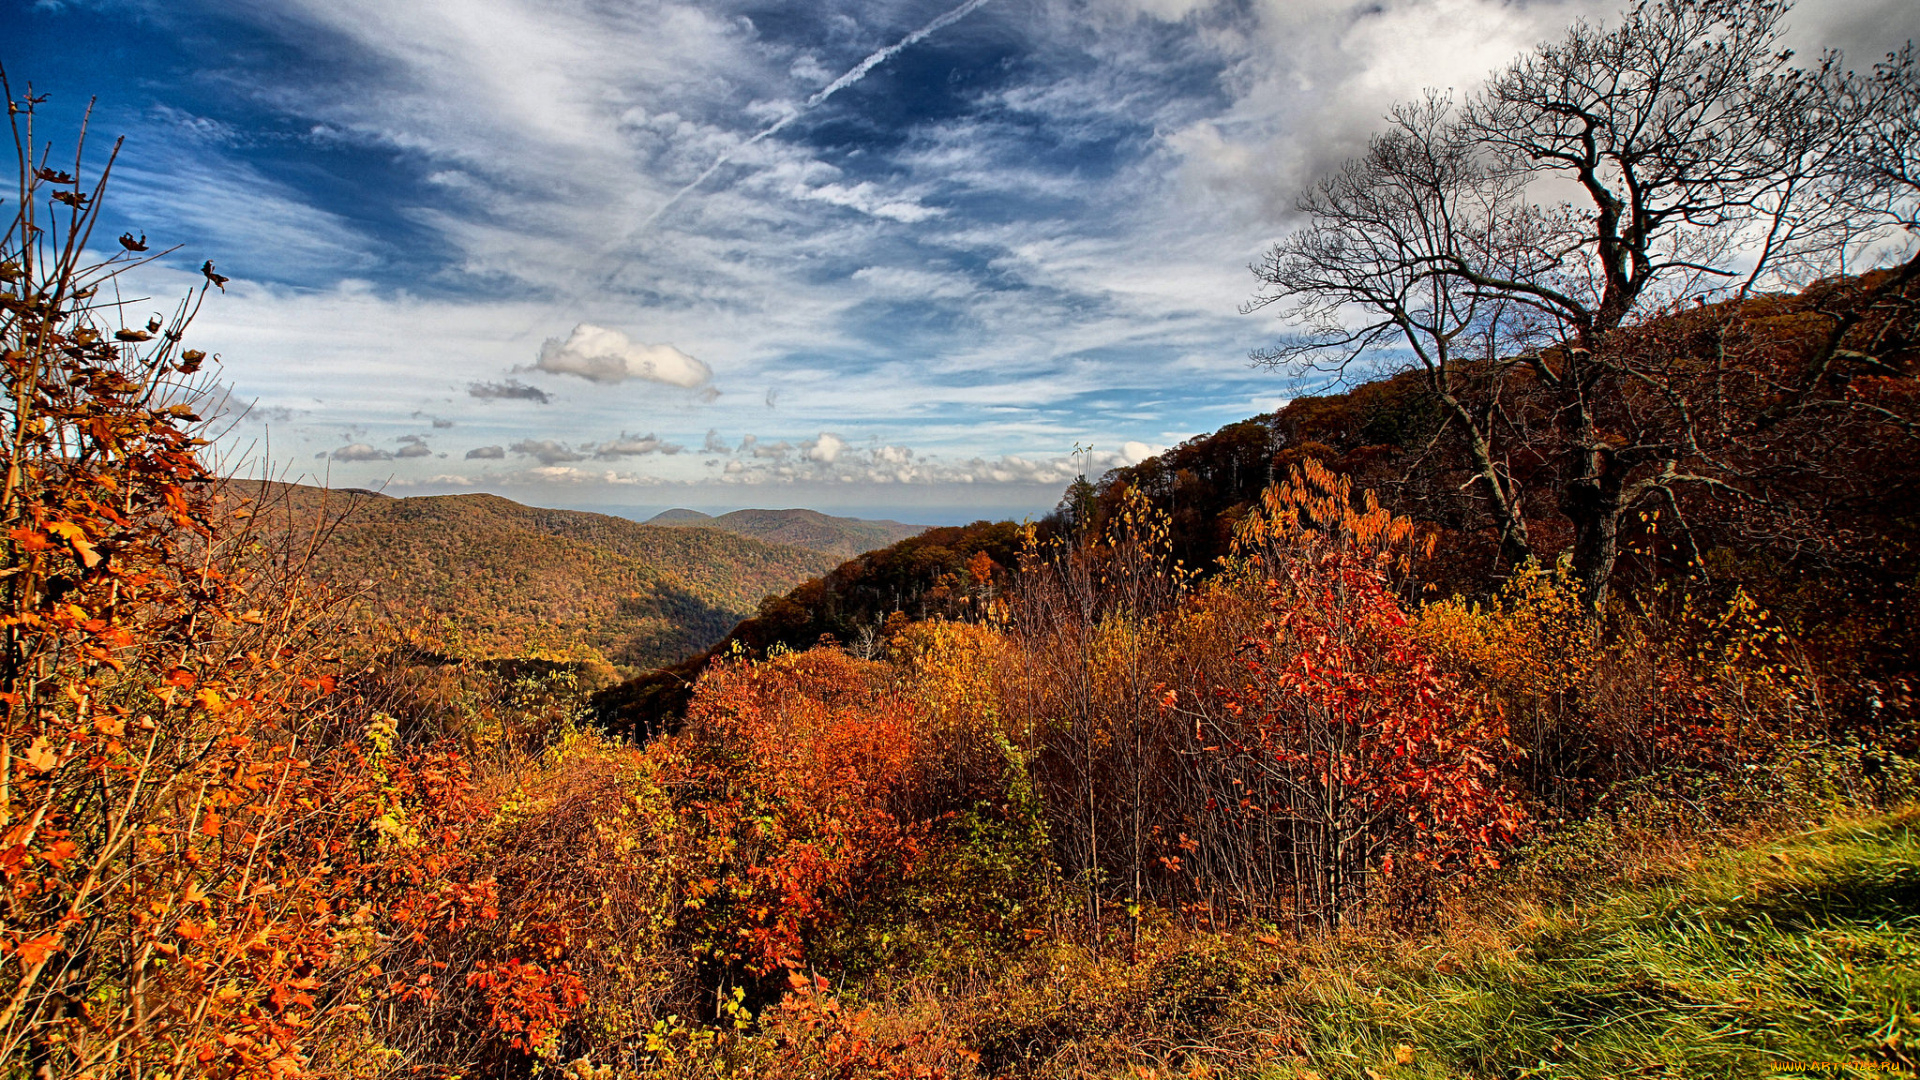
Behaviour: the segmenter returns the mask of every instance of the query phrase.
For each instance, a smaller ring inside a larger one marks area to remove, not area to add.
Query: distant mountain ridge
[[[700,652],[757,610],[758,604],[832,568],[839,560],[802,547],[771,543],[724,530],[671,528],[590,512],[534,508],[488,494],[394,498],[371,492],[235,483],[236,494],[257,499],[266,528],[311,529],[316,522],[331,522],[315,552],[311,570],[318,579],[356,594],[370,616],[435,623],[436,646],[475,659],[538,657],[598,661],[631,671],[653,668]]]
[[[892,544],[925,531],[925,527],[893,521],[833,516],[809,509],[743,509],[715,516],[684,508],[674,508],[650,518],[645,524],[666,527],[702,527],[716,529],[766,542],[805,548],[843,560]]]

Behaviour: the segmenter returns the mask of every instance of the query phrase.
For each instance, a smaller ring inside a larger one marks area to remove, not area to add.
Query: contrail
[[[628,236],[647,228],[688,194],[699,187],[738,153],[776,134],[838,92],[858,82],[878,66],[898,53],[973,12],[989,0],[967,0],[892,44],[869,55],[857,65],[811,96],[797,109],[754,135],[739,146],[722,154],[695,179],[675,193],[631,231]]]
[[[649,227],[687,195],[699,187],[740,152],[776,134],[835,94],[861,80],[875,68],[903,50],[959,20],[985,4],[989,0],[966,0],[898,41],[869,55],[854,67],[811,96],[795,110],[755,134],[738,146],[723,153],[692,181],[680,189],[639,223],[621,235],[623,242]],[[629,259],[621,258],[600,282],[600,289],[608,289],[629,264]],[[585,290],[575,290],[560,314],[564,315],[582,306],[586,299]],[[538,322],[515,336],[515,340],[526,337],[535,331]]]

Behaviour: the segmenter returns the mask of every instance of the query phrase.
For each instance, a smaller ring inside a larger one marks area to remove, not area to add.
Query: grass
[[[1819,829],[1717,856],[1668,881],[1531,918],[1472,947],[1412,950],[1339,964],[1314,964],[1280,991],[1284,1010],[1304,1022],[1305,1056],[1261,1071],[1264,1078],[1531,1078],[1577,1080],[1914,1075],[1920,1052],[1920,824],[1920,806]]]

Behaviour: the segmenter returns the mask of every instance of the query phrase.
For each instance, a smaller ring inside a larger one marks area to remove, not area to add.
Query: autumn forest
[[[47,126],[29,86],[5,86],[19,169],[0,258],[5,397],[0,588],[0,1076],[12,1078],[824,1078],[1104,1077],[1391,1078],[1912,1075],[1920,1056],[1920,192],[1920,72],[1910,43],[1861,68],[1779,47],[1784,6],[1767,0],[1658,0],[1538,46],[1470,93],[1411,100],[1299,202],[1299,225],[1254,264],[1247,312],[1283,316],[1254,363],[1310,388],[1278,408],[1068,485],[1045,517],[928,529],[761,512],[639,523],[470,495],[402,499],[230,475],[216,455],[219,361],[194,347],[193,319],[226,291],[214,262],[167,317],[134,320],[115,289],[164,254],[157,238],[93,235],[118,152]]]

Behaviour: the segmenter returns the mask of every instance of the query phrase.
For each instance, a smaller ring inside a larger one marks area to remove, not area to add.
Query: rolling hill
[[[485,494],[398,498],[357,490],[328,490],[298,485],[242,485],[240,493],[262,502],[259,518],[267,529],[313,535],[317,522],[322,525],[310,568],[317,579],[353,593],[370,616],[428,625],[436,648],[468,658],[543,657],[605,663],[630,672],[657,667],[698,652],[721,638],[768,596],[782,593],[836,565],[834,557],[716,529],[667,528],[594,513],[534,508]]]
[[[670,509],[648,520],[646,525],[713,528],[767,542],[804,548],[845,560],[921,533],[924,527],[888,520],[874,520],[832,516],[808,509],[743,509],[714,517],[689,509]]]

